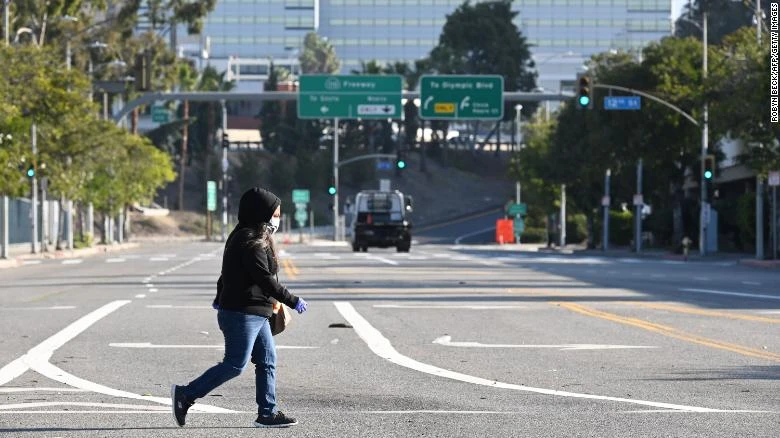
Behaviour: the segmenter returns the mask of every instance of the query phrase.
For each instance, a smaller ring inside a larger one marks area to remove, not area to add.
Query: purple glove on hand
[[[295,310],[300,314],[304,313],[307,309],[308,305],[306,301],[302,298],[299,297],[297,303],[295,307]]]

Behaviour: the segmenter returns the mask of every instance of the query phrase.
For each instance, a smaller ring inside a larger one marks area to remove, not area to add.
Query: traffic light
[[[592,106],[591,85],[590,78],[587,76],[583,75],[578,78],[577,104],[579,108],[591,108]]]
[[[26,175],[30,178],[32,178],[34,177],[36,173],[35,166],[31,164],[27,167]]]
[[[332,178],[331,180],[331,184],[329,185],[328,190],[329,195],[334,196],[336,195],[337,191],[336,185],[335,182],[335,178]]]
[[[405,159],[405,154],[399,150],[397,153],[395,163],[395,167],[397,171],[403,170],[407,167],[407,163]]]
[[[222,137],[222,147],[226,149],[228,149],[230,146],[230,142],[228,136],[229,135],[225,132],[223,132]]]
[[[704,157],[703,172],[703,176],[706,181],[712,181],[714,177],[715,173],[715,159],[714,155],[708,155]]]

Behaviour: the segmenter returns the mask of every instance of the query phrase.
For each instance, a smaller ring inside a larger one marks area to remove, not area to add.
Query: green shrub
[[[547,233],[545,228],[526,228],[521,236],[521,243],[545,243],[547,240]]]

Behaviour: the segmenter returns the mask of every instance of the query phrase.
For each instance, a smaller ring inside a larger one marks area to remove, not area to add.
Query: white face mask
[[[280,224],[280,218],[278,217],[272,217],[270,221],[270,225],[268,228],[268,230],[270,234],[274,234],[279,228]]]

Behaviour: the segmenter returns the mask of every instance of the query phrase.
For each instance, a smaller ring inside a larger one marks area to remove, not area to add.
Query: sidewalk
[[[604,251],[597,249],[588,249],[583,245],[567,245],[562,248],[557,246],[548,248],[545,244],[506,244],[502,245],[491,244],[489,245],[479,245],[482,247],[489,246],[489,247],[506,251],[531,252],[546,254],[592,256],[599,257],[622,258],[657,260],[686,261],[685,257],[681,254],[677,254],[666,250],[656,249],[643,250],[639,255],[628,248],[617,248]],[[780,260],[758,260],[751,258],[749,254],[729,253],[718,253],[702,256],[695,252],[691,252],[686,260],[693,262],[721,262],[728,261],[751,267],[770,269],[780,269]]]
[[[121,251],[140,247],[140,243],[136,242],[121,243],[123,244],[97,245],[93,246],[95,247],[70,250],[51,250],[47,252],[40,252],[37,254],[31,254],[31,243],[9,245],[9,258],[4,260],[0,258],[0,269],[11,268],[21,266],[26,260],[59,259],[80,258],[100,254]]]

